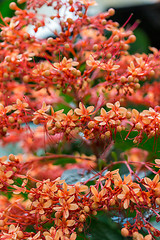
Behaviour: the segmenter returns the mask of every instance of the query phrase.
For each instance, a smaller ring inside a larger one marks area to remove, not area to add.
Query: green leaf
[[[9,4],[14,1],[10,0],[3,0],[0,4],[0,11],[4,19],[4,17],[9,17],[13,16],[14,11],[9,8]],[[0,20],[1,23],[3,21],[1,20]]]
[[[160,145],[160,139],[158,136],[157,138],[153,137],[149,139],[145,134],[143,137],[143,139],[141,143],[137,144],[133,144],[133,136],[134,138],[137,134],[136,132],[134,133],[130,133],[129,138],[125,140],[127,133],[124,131],[119,134],[118,132],[115,139],[115,149],[120,149],[121,151],[122,152],[130,149],[131,148],[135,147],[140,148],[146,150],[150,153],[150,157],[154,158],[152,159],[159,158],[160,158],[160,152],[158,148]]]
[[[90,225],[88,231],[87,229],[88,234],[89,235],[91,240],[122,240],[124,239],[121,234],[120,231],[120,227],[118,227],[118,224],[112,221],[106,214],[102,213],[99,214],[95,217],[97,218],[92,219],[90,224],[87,225]]]
[[[112,150],[111,155],[115,162],[119,161],[118,160],[118,158],[116,152],[113,151]]]
[[[106,166],[106,162],[102,159],[98,159],[98,168],[100,172],[103,168],[104,167]]]
[[[69,158],[60,158],[54,162],[54,165],[59,165],[64,166],[68,163],[76,163],[75,159]]]
[[[142,52],[148,53],[149,51],[148,46],[150,46],[150,41],[147,35],[141,28],[136,28],[138,29],[135,29],[134,33],[136,37],[137,40],[132,44],[131,43],[129,52],[130,54],[134,54],[135,52],[144,53]]]

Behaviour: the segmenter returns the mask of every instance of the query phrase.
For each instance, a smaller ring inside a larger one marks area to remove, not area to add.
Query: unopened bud
[[[23,34],[23,37],[24,39],[28,39],[30,36],[30,34],[26,32]]]
[[[3,132],[7,132],[8,128],[7,127],[3,127]]]
[[[50,70],[46,70],[45,69],[44,76],[48,77],[46,76],[50,76]]]
[[[113,38],[114,43],[115,42],[118,42],[119,40],[119,36],[117,35],[116,34]]]
[[[5,59],[8,63],[9,62],[11,61],[11,57],[10,56],[6,56]]]
[[[126,116],[129,120],[130,119],[132,115],[130,111],[127,111]]]
[[[111,134],[110,131],[106,131],[105,134],[106,137],[109,138]]]
[[[73,0],[69,0],[69,4],[72,5],[73,4]]]
[[[11,116],[9,116],[8,120],[10,123],[14,123],[15,121],[15,119]]]
[[[143,128],[142,124],[139,122],[135,125],[135,128],[138,130],[142,130]]]
[[[155,75],[155,71],[153,70],[151,70],[150,73],[150,77],[153,77]]]
[[[95,122],[94,121],[90,121],[88,124],[88,128],[91,129],[95,126]]]
[[[55,127],[60,128],[61,128],[61,123],[60,122],[56,122],[55,125]]]
[[[44,215],[42,215],[41,218],[42,222],[46,221],[47,219],[48,218]]]
[[[98,44],[94,44],[93,47],[94,52],[95,51],[98,50]]]
[[[15,161],[15,155],[11,154],[9,156],[9,160],[11,161]]]
[[[115,14],[115,10],[112,8],[111,7],[108,11],[109,15],[112,16]]]
[[[145,240],[152,240],[152,236],[153,235],[149,234],[145,236],[144,239]]]
[[[80,223],[81,222],[85,222],[86,218],[84,214],[81,214],[79,218]]]
[[[106,25],[107,23],[107,22],[104,18],[101,22],[102,25]]]
[[[155,203],[160,206],[160,198],[156,198]]]
[[[67,42],[64,46],[66,48],[70,48],[70,46]]]
[[[78,12],[78,16],[81,17],[83,16],[83,14],[80,10],[80,12]]]
[[[128,77],[128,82],[133,82],[133,77],[131,76]]]
[[[79,227],[78,230],[80,232],[84,231],[83,230],[83,227]]]
[[[130,37],[129,35],[129,39],[130,43],[134,43],[136,40],[136,36],[135,35],[131,35]]]
[[[24,77],[23,75],[23,81],[26,83],[30,82],[29,81],[29,75],[25,75]]]
[[[97,211],[95,210],[93,210],[92,213],[92,215],[96,216],[97,215]]]
[[[90,212],[90,209],[87,205],[86,207],[85,205],[84,210],[86,213]]]
[[[50,44],[54,44],[54,39],[50,37],[47,39],[47,43]]]
[[[127,81],[126,77],[122,76],[120,79],[121,82],[124,83]]]
[[[140,88],[140,84],[138,83],[135,84],[135,89],[139,89]]]
[[[0,220],[0,227],[3,227],[5,224],[4,220]]]
[[[17,237],[20,239],[21,239],[25,236],[24,235],[22,231],[18,231],[17,233]]]
[[[11,2],[9,5],[9,8],[12,10],[16,10],[17,8],[17,6],[15,2]]]
[[[124,237],[128,237],[129,236],[129,232],[127,228],[122,228],[121,231],[121,235]]]
[[[72,18],[67,18],[67,22],[70,24],[73,24],[74,22]]]

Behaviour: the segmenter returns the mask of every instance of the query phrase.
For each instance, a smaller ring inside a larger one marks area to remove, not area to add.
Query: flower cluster
[[[79,235],[84,237],[89,230],[90,222],[102,214],[116,222],[114,216],[118,218],[119,235],[121,230],[121,237],[131,237],[135,240],[151,240],[160,237],[160,232],[150,220],[160,221],[160,155],[158,150],[160,130],[160,99],[159,95],[160,59],[160,52],[152,46],[149,54],[141,53],[130,54],[129,46],[137,40],[133,32],[134,26],[126,26],[128,21],[121,27],[118,23],[111,20],[116,11],[112,8],[95,16],[88,16],[88,8],[96,3],[91,0],[57,0],[19,0],[10,4],[10,9],[14,11],[15,16],[2,18],[0,41],[0,144],[3,148],[14,144],[16,155],[11,154],[0,158],[0,239],[7,240],[75,240]],[[35,33],[46,26],[47,22],[52,20],[59,24],[59,29],[54,29],[50,24],[51,36],[43,39],[38,38],[28,30],[32,26]],[[53,10],[53,14],[47,18],[37,10],[45,4]],[[73,176],[69,175],[70,181],[64,176],[73,170]],[[63,16],[68,11],[71,17]]]
[[[80,101],[79,108],[69,110],[67,114],[63,113],[64,109],[55,112],[51,106],[51,115],[45,112],[49,110],[49,106],[43,105],[41,109],[36,111],[33,120],[34,123],[37,124],[41,123],[48,129],[48,133],[55,136],[61,134],[62,138],[72,139],[76,137],[77,138],[81,138],[81,136],[90,141],[93,142],[99,139],[103,139],[105,143],[105,141],[111,141],[116,133],[126,130],[128,133],[126,139],[132,131],[137,133],[133,140],[134,143],[138,143],[142,141],[144,133],[149,139],[155,136],[159,136],[160,122],[160,107],[156,106],[154,109],[150,107],[149,110],[143,110],[142,112],[138,112],[136,109],[128,110],[124,107],[121,107],[119,100],[115,104],[109,103],[106,104],[106,107],[111,110],[107,111],[103,108],[100,109],[100,115],[95,117],[95,115],[97,112],[93,106],[85,107]]]
[[[133,225],[126,224],[124,229],[123,227],[121,231],[123,236],[132,236],[138,240],[139,232],[142,228],[146,228],[149,234],[143,239],[148,239],[147,236],[160,236],[160,232],[153,227],[148,221],[142,209],[151,210],[155,214],[158,222],[160,217],[157,211],[160,206],[160,178],[158,172],[152,180],[147,177],[140,179],[136,175],[129,175],[122,178],[119,173],[119,169],[116,170],[98,173],[96,178],[95,185],[88,186],[79,182],[74,185],[68,185],[65,181],[58,178],[52,181],[49,179],[40,181],[33,178],[28,175],[23,182],[20,187],[13,185],[12,181],[7,182],[13,189],[15,194],[22,192],[26,192],[28,196],[28,200],[22,204],[18,199],[7,203],[7,211],[2,211],[0,216],[1,236],[2,239],[11,239],[11,234],[16,239],[62,239],[60,238],[75,240],[77,235],[76,230],[77,228],[80,233],[85,226],[85,222],[90,215],[96,216],[98,211],[113,212],[124,211],[127,209],[131,209],[135,214]],[[36,235],[25,231],[26,227],[32,224],[36,229]],[[35,187],[26,188],[27,178],[36,183]],[[48,222],[53,224],[51,228],[47,230],[46,225]],[[14,155],[10,155],[10,159],[18,162]],[[159,169],[160,160],[156,159],[156,164]],[[26,221],[21,222],[25,216]],[[6,176],[2,176],[4,180]],[[133,181],[133,176],[136,178]]]

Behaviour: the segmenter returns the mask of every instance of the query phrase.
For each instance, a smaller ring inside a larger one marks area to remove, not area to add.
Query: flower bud
[[[152,236],[153,235],[149,234],[145,236],[144,239],[145,240],[152,240]]]
[[[3,227],[5,224],[4,220],[0,220],[0,227]]]
[[[86,207],[85,205],[84,210],[86,213],[90,212],[90,209],[87,205]]]
[[[102,25],[106,25],[107,23],[107,22],[104,18],[101,22]]]
[[[108,11],[109,15],[112,16],[115,14],[115,10],[112,8],[111,7]]]
[[[16,10],[17,8],[17,6],[15,2],[11,2],[9,5],[9,8],[12,10]]]
[[[128,229],[124,228],[122,228],[121,231],[121,235],[124,237],[128,237],[129,236],[129,232]]]
[[[142,130],[143,128],[142,124],[139,122],[135,125],[135,128],[138,130]]]
[[[79,218],[80,223],[81,222],[85,222],[86,218],[84,214],[81,214]]]
[[[74,22],[72,18],[67,18],[67,22],[70,24],[73,24]]]
[[[155,203],[160,206],[160,198],[158,198],[160,197],[156,198]]]
[[[21,239],[25,236],[24,235],[22,231],[18,231],[17,233],[17,237],[20,239]]]
[[[9,156],[9,160],[11,161],[15,161],[15,155],[11,154]]]
[[[8,119],[10,123],[14,123],[15,121],[15,119],[11,116],[10,115]]]
[[[94,121],[90,121],[89,123],[88,121],[88,128],[91,129],[95,126],[95,122]]]
[[[134,43],[136,40],[136,36],[135,35],[131,35],[130,37],[129,35],[129,39],[130,43]]]
[[[54,42],[54,39],[51,37],[50,36],[47,40],[48,45],[49,44],[52,44],[53,46]]]

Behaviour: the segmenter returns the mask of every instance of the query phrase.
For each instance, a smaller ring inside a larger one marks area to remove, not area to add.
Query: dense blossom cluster
[[[13,1],[9,8],[15,11],[14,17],[2,17],[0,51],[0,146],[6,146],[10,143],[17,143],[24,153],[0,157],[0,239],[7,240],[37,240],[75,240],[79,234],[86,231],[88,221],[101,212],[111,217],[116,216],[120,218],[121,236],[126,237],[131,237],[135,240],[150,240],[160,236],[160,231],[154,227],[148,218],[148,214],[156,218],[156,222],[160,222],[160,161],[155,152],[153,157],[150,152],[139,148],[140,143],[144,144],[149,138],[153,140],[156,148],[160,133],[160,109],[159,84],[158,80],[160,76],[160,52],[152,46],[149,54],[129,54],[129,46],[137,40],[133,33],[134,25],[125,29],[127,23],[122,26],[110,19],[115,13],[114,9],[110,9],[106,12],[91,17],[87,15],[88,8],[96,3],[90,0],[64,1],[47,0],[18,0],[17,4]],[[38,39],[28,31],[31,24],[36,32],[46,25],[46,16],[38,14],[38,9],[45,4],[54,9],[54,15],[50,16],[50,20],[56,20],[59,24],[60,31],[52,29],[53,36],[46,39]],[[94,173],[89,179],[70,184],[60,178],[65,171],[72,168]],[[132,148],[120,152],[117,159],[112,157],[118,136],[125,144],[125,140],[131,142]],[[65,10],[72,13],[72,17],[61,16]],[[136,110],[135,104],[144,106],[143,110]],[[26,9],[19,8],[21,3],[26,3]],[[121,174],[124,170],[128,169],[125,174]],[[129,104],[134,105],[132,109]],[[121,170],[119,163],[123,166]]]
[[[156,215],[157,222],[160,218],[158,212],[160,205],[160,180],[158,172],[152,181],[148,176],[141,179],[138,176],[134,175],[135,179],[134,182],[131,174],[130,174],[122,179],[119,173],[119,169],[112,171],[107,171],[102,177],[102,172],[97,174],[97,179],[94,185],[88,186],[79,182],[74,185],[67,185],[65,181],[58,178],[52,181],[49,179],[40,181],[33,178],[28,174],[25,173],[24,166],[14,155],[10,155],[7,163],[5,159],[1,159],[1,188],[5,190],[10,186],[13,190],[13,194],[27,193],[29,199],[24,202],[21,196],[17,197],[13,196],[11,200],[7,200],[5,196],[1,196],[1,208],[6,207],[7,211],[1,211],[1,218],[0,222],[1,232],[1,239],[12,239],[14,233],[14,239],[72,239],[76,239],[76,228],[80,232],[83,230],[86,219],[91,215],[97,215],[97,211],[113,212],[118,210],[121,211],[130,208],[135,214],[133,227],[128,222],[122,230],[122,235],[127,236],[134,236],[134,239],[143,239],[139,236],[143,236],[138,231],[143,228],[146,228],[149,233],[144,239],[152,239],[152,234],[159,237],[159,231],[154,228],[147,220],[142,210],[144,209],[153,211]],[[37,232],[36,235],[25,231],[26,227],[34,224]],[[28,179],[37,185],[28,189],[27,185]],[[46,223],[52,223],[53,225],[47,232],[44,226]],[[23,179],[21,186],[16,185],[17,178]],[[155,165],[160,169],[160,160],[157,159]],[[20,175],[18,171],[22,171],[27,175]]]

